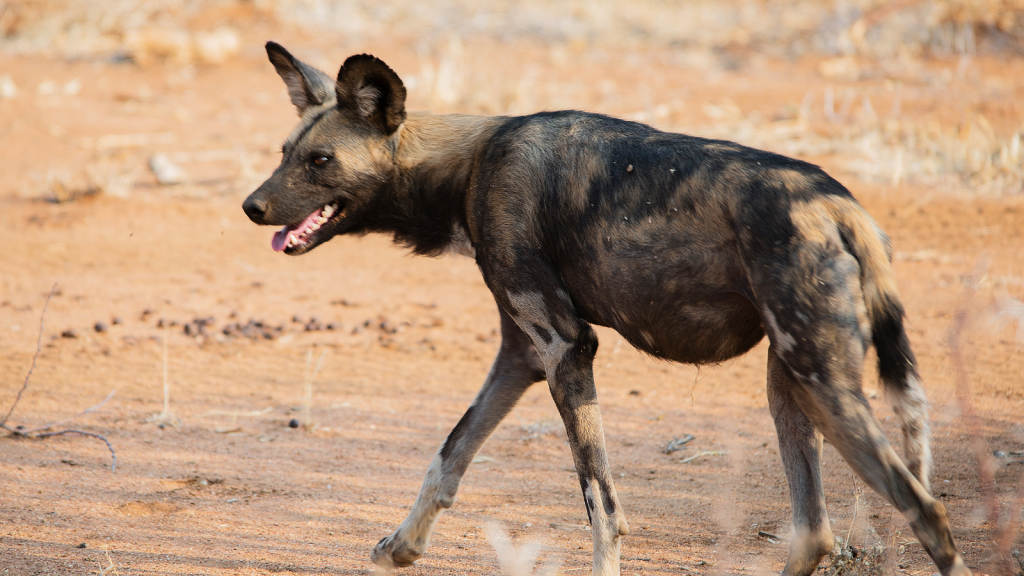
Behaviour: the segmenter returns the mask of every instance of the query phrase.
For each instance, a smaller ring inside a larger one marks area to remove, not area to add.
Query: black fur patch
[[[886,302],[883,315],[873,323],[872,340],[877,352],[879,376],[889,386],[896,386],[900,389],[907,389],[907,376],[916,374],[916,360],[909,343],[903,324],[903,308],[901,304],[890,300]]]
[[[457,424],[449,434],[439,452],[442,461],[447,461],[450,457],[460,440],[465,433],[471,422],[475,406],[470,406]]]

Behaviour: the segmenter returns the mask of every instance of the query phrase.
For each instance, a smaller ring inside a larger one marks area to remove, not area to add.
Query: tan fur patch
[[[817,183],[805,173],[790,169],[779,169],[771,171],[769,177],[770,181],[777,181],[783,186],[792,192],[795,191],[805,191],[810,190],[816,187]]]
[[[825,210],[842,229],[853,246],[860,264],[863,283],[864,296],[870,315],[874,316],[881,313],[888,300],[898,300],[898,291],[888,249],[879,228],[862,207],[850,199],[833,196],[823,196],[812,201]]]
[[[715,152],[741,152],[742,150],[740,147],[726,143],[719,143],[711,143],[704,146],[704,150]]]

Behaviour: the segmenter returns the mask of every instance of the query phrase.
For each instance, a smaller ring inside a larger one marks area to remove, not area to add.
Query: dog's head
[[[285,226],[273,237],[272,249],[294,255],[305,253],[334,236],[352,230],[360,211],[369,205],[378,191],[395,177],[394,155],[395,135],[405,119],[405,88],[397,74],[379,59],[366,54],[349,57],[340,68],[336,82],[323,72],[298,60],[278,44],[268,41],[266,48],[270,61],[284,81],[301,120],[282,147],[282,161],[271,177],[244,201],[243,210],[256,224]]]

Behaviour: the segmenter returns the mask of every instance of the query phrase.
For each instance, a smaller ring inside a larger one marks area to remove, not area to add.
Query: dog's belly
[[[720,362],[746,352],[765,337],[760,314],[748,296],[739,275],[724,264],[729,259],[722,253],[714,269],[704,268],[702,274],[689,267],[645,258],[606,259],[603,266],[586,269],[576,267],[563,277],[579,314],[588,322],[613,328],[638,349],[664,359],[693,364]]]
[[[612,327],[637,348],[654,356],[679,362],[697,364],[720,362],[744,353],[765,337],[760,317],[750,301],[736,293],[724,293],[699,302],[688,302],[681,300],[643,307],[624,302],[609,307],[613,316],[612,320],[594,319],[593,323]]]

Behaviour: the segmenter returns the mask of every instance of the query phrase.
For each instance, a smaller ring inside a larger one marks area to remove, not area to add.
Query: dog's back
[[[764,336],[759,296],[769,290],[781,291],[809,281],[802,268],[785,267],[786,278],[759,285],[749,270],[756,259],[780,256],[828,231],[797,225],[819,204],[857,207],[849,191],[814,165],[732,143],[661,132],[645,125],[572,110],[506,119],[481,150],[469,206],[472,236],[501,243],[505,270],[515,270],[517,253],[540,254],[556,268],[579,315],[588,322],[613,327],[638,348],[661,358],[690,363],[719,362],[747,351]],[[820,248],[836,255],[847,251],[835,222],[816,223],[831,229],[833,244]],[[869,217],[861,211],[852,216],[875,228]]]

